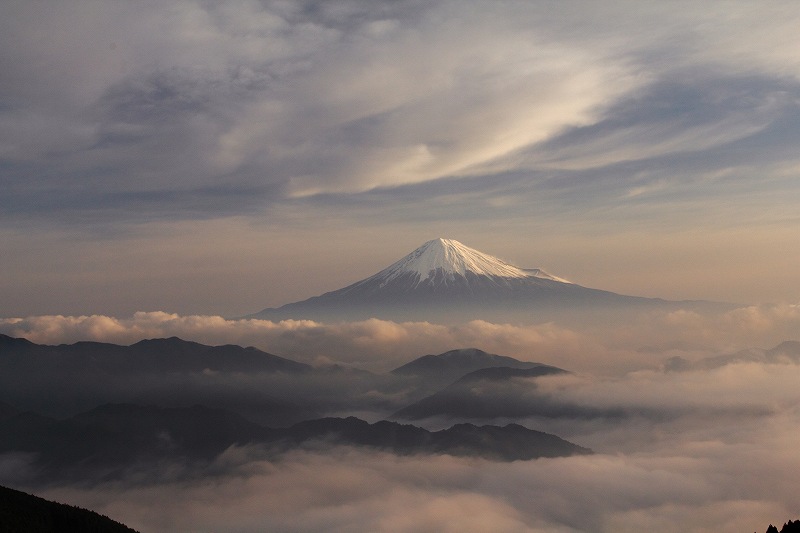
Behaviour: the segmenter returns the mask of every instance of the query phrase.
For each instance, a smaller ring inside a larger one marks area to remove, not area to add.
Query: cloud
[[[668,10],[652,4],[634,12],[620,5],[589,7],[584,12],[510,3],[442,3],[431,5],[412,2],[319,5],[246,2],[227,7],[186,0],[168,6],[154,3],[135,9],[119,1],[99,4],[79,1],[47,9],[25,2],[13,2],[2,28],[2,65],[9,78],[0,88],[5,104],[0,113],[6,196],[1,208],[6,215],[68,219],[72,222],[210,218],[263,212],[264,207],[293,197],[326,193],[350,193],[457,176],[480,175],[487,186],[500,174],[538,167],[582,168],[628,159],[711,150],[767,129],[792,108],[800,66],[781,41],[797,24],[791,8],[776,4],[757,12],[742,4],[715,9]],[[620,186],[636,193],[680,172],[649,178],[622,175]],[[789,158],[791,144],[783,144],[777,159]],[[716,171],[727,166],[712,157]]]
[[[32,488],[39,495],[97,510],[140,530],[255,531],[441,530],[480,531],[676,531],[762,530],[768,524],[793,519],[800,503],[794,489],[800,463],[795,449],[800,427],[800,394],[794,385],[800,377],[800,366],[780,358],[768,363],[732,359],[718,368],[693,367],[681,372],[664,372],[659,366],[676,353],[696,361],[726,353],[721,347],[767,339],[797,327],[797,306],[759,306],[708,316],[682,311],[621,325],[590,326],[568,329],[553,324],[525,327],[476,322],[454,326],[368,321],[350,324],[295,322],[230,321],[219,317],[182,316],[165,313],[141,313],[125,320],[108,317],[37,317],[3,320],[0,332],[26,335],[43,342],[65,342],[92,334],[96,340],[133,340],[137,336],[180,334],[198,340],[225,342],[235,337],[288,347],[309,344],[308,357],[340,357],[353,364],[386,355],[386,368],[401,352],[416,349],[418,337],[431,346],[481,338],[487,345],[525,350],[533,361],[550,352],[577,367],[574,375],[536,378],[536,391],[555,403],[624,411],[626,417],[525,418],[526,426],[551,432],[599,452],[593,456],[502,463],[450,456],[406,457],[345,447],[291,452],[279,460],[267,460],[259,448],[230,448],[207,470],[177,466],[123,480]],[[0,471],[24,486],[26,457],[12,456],[0,460]],[[513,390],[523,390],[526,380],[517,380]],[[431,347],[413,355],[438,352]]]
[[[13,81],[4,86],[3,130],[16,132],[1,150],[7,161],[14,202],[2,207],[13,212],[87,213],[162,216],[173,206],[189,217],[229,215],[226,198],[237,199],[239,213],[288,195],[363,190],[378,186],[424,181],[462,172],[474,165],[543,139],[565,125],[585,122],[594,107],[631,84],[621,65],[599,59],[594,51],[556,42],[545,43],[534,33],[515,26],[503,14],[489,16],[483,10],[413,4],[350,5],[344,10],[251,2],[219,7],[188,1],[166,7],[155,4],[136,10],[117,2],[100,5],[82,2],[51,9],[20,2],[12,5],[14,24],[5,24],[4,62]],[[33,202],[36,193],[45,196],[44,202]]]
[[[128,319],[101,315],[73,316],[51,315],[0,319],[0,333],[29,339],[34,342],[48,344],[68,343],[86,340],[127,344],[146,338],[178,337],[212,345],[223,344],[252,345],[271,353],[313,364],[337,362],[377,371],[386,371],[427,353],[440,353],[455,348],[472,347],[529,361],[542,362],[568,369],[612,374],[643,367],[659,368],[668,357],[683,357],[690,361],[752,347],[768,348],[794,338],[800,323],[800,308],[795,305],[765,305],[746,307],[719,314],[703,314],[682,310],[641,315],[627,320],[562,324],[553,322],[529,325],[496,324],[479,320],[453,325],[413,322],[398,323],[375,319],[358,322],[322,323],[305,320],[270,321],[264,320],[235,320],[205,315],[184,315],[162,312],[138,312]]]
[[[429,351],[446,351],[455,346],[470,346],[477,344],[488,348],[513,347],[513,351],[527,350],[526,358],[535,357],[530,347],[539,345],[561,350],[576,342],[576,335],[567,329],[548,324],[523,328],[478,321],[456,326],[447,326],[421,322],[398,323],[374,319],[360,322],[327,324],[304,320],[289,320],[278,322],[263,320],[231,320],[216,316],[184,316],[162,312],[137,312],[132,318],[123,319],[99,315],[85,316],[37,316],[14,319],[0,319],[0,331],[13,336],[23,336],[34,342],[55,344],[83,340],[122,343],[132,343],[145,338],[160,338],[174,336],[211,344],[232,343],[255,346],[279,355],[313,363],[340,362],[374,369],[387,370]]]
[[[636,438],[637,449],[590,456],[505,463],[442,456],[398,457],[383,453],[344,448],[319,452],[294,452],[275,464],[257,459],[257,454],[231,450],[220,461],[226,464],[225,475],[195,480],[149,484],[105,483],[91,488],[54,487],[38,492],[44,496],[92,508],[142,530],[251,531],[309,531],[328,530],[415,531],[435,529],[445,531],[617,531],[642,530],[665,532],[677,529],[702,532],[729,529],[759,530],[769,523],[791,518],[797,504],[792,473],[800,466],[793,445],[797,436],[797,412],[790,409],[759,420],[725,421],[687,432],[679,423],[664,422],[642,438],[642,427],[596,427],[594,438],[601,440],[627,436]]]

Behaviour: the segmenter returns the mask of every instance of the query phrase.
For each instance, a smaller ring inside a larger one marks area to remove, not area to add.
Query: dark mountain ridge
[[[586,449],[549,434],[532,430],[513,424],[503,427],[460,424],[445,430],[432,432],[415,426],[386,421],[371,424],[354,417],[307,420],[286,428],[270,428],[251,422],[232,412],[200,406],[181,408],[113,404],[101,406],[62,421],[30,412],[13,414],[0,420],[0,453],[25,453],[34,455],[38,482],[49,482],[60,479],[79,480],[88,478],[98,481],[120,478],[127,471],[168,461],[207,465],[231,446],[262,445],[267,457],[300,447],[327,448],[334,445],[364,446],[401,454],[444,454],[482,457],[494,460],[508,461],[591,453]]]
[[[245,348],[233,345],[209,346],[176,338],[144,340],[129,346],[95,342],[79,342],[72,344],[42,345],[0,334],[0,400],[27,410],[32,410],[58,417],[67,416],[106,403],[143,403],[177,407],[201,403],[208,403],[244,414],[253,419],[269,425],[290,425],[298,421],[321,416],[314,409],[273,395],[270,389],[258,386],[258,377],[267,377],[261,381],[291,380],[312,374],[313,367],[249,347]]]
[[[7,369],[36,372],[44,368],[57,369],[70,372],[82,372],[89,371],[113,374],[180,372],[201,372],[205,370],[225,372],[307,372],[311,370],[311,366],[261,351],[253,347],[242,347],[234,345],[209,346],[173,337],[164,339],[153,339],[143,340],[129,346],[97,342],[83,341],[72,344],[50,345],[35,344],[25,339],[17,339],[0,334],[0,371]]]

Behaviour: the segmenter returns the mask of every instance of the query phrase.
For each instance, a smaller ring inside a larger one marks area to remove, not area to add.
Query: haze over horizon
[[[0,247],[0,316],[104,314],[125,317],[139,310],[238,316],[344,286],[382,269],[430,238],[450,237],[524,268],[541,267],[586,286],[639,296],[758,303],[800,301],[798,235],[800,58],[792,46],[799,16],[792,2],[679,4],[610,2],[600,4],[483,2],[251,2],[217,5],[187,0],[169,5],[73,1],[51,5],[12,0],[2,6],[0,110]]]

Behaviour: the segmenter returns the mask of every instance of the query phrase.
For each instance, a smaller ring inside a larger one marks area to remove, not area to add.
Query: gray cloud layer
[[[795,448],[800,398],[793,384],[799,378],[797,365],[734,364],[723,370],[697,371],[687,375],[635,372],[613,381],[586,377],[568,384],[563,378],[547,378],[566,395],[603,405],[613,403],[633,410],[647,404],[668,411],[677,404],[688,407],[681,415],[657,420],[597,420],[563,425],[572,428],[571,438],[597,447],[599,455],[507,463],[448,457],[401,457],[346,448],[294,453],[275,463],[262,460],[257,449],[229,449],[217,462],[214,475],[191,477],[178,466],[136,479],[91,487],[52,487],[38,492],[45,496],[93,508],[146,531],[355,531],[609,531],[701,532],[762,530],[766,524],[791,519],[798,506],[795,473],[800,466]],[[760,414],[719,416],[719,408],[770,405],[770,409]]]
[[[780,180],[782,167],[797,165],[790,116],[797,113],[799,64],[784,44],[797,24],[789,4],[774,3],[760,10],[734,2],[703,8],[621,3],[590,6],[493,3],[310,3],[248,2],[222,6],[187,1],[133,6],[120,2],[74,2],[52,6],[13,1],[4,8],[0,123],[5,217],[67,218],[74,221],[213,217],[252,213],[293,196],[320,193],[347,193],[473,174],[487,194],[507,172],[522,173],[526,195],[578,186],[587,202],[600,189],[609,198],[717,190],[718,182]],[[751,169],[768,159],[774,169],[756,178]],[[704,166],[687,177],[699,154]]]

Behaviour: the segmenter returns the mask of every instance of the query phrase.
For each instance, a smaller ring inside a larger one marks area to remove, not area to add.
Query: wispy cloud
[[[795,21],[777,4],[756,13],[746,5],[726,4],[724,9],[676,10],[649,4],[628,10],[621,5],[585,7],[587,13],[508,3],[422,5],[414,2],[330,5],[261,3],[214,6],[189,1],[134,10],[122,3],[78,3],[45,9],[25,2],[13,3],[5,20],[3,64],[9,80],[4,86],[0,125],[7,133],[2,152],[6,167],[6,214],[45,217],[97,211],[103,218],[149,216],[225,216],[298,195],[352,192],[473,173],[485,166],[494,174],[530,166],[509,155],[534,150],[530,163],[567,168],[598,167],[625,160],[706,151],[759,133],[794,105],[799,65],[780,40]]]

